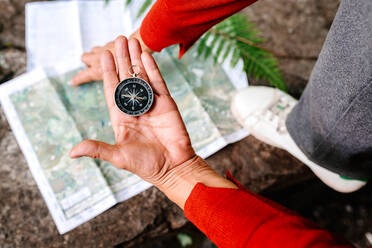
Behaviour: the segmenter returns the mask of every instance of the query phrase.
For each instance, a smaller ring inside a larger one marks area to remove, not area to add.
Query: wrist
[[[146,52],[153,53],[153,52],[144,42],[141,35],[140,30],[141,29],[137,29],[133,34],[131,34],[130,38],[134,38],[138,40],[141,46],[142,50],[142,52]]]
[[[201,183],[205,185],[210,187],[231,188],[238,188],[235,184],[217,174],[203,159],[195,155],[194,157],[172,169],[163,176],[161,180],[154,185],[158,188],[164,193],[166,194],[168,198],[174,202],[183,209],[186,201],[193,189],[197,183]]]

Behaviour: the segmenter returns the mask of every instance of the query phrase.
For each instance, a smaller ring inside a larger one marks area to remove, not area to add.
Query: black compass
[[[144,80],[140,78],[136,77],[136,74],[131,74],[135,77],[128,78],[119,83],[116,88],[114,96],[115,102],[118,108],[124,113],[131,116],[138,116],[143,114],[147,112],[151,107],[153,103],[154,95],[153,91],[150,85]]]

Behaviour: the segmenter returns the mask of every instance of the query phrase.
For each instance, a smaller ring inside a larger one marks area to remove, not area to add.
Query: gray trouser
[[[348,178],[361,179],[372,179],[372,173],[372,0],[343,0],[340,6],[322,49],[307,86],[299,102],[290,114],[286,124],[291,136],[308,158],[319,165]]]

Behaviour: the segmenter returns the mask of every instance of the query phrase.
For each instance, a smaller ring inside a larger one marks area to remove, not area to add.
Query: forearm
[[[201,183],[205,185],[210,187],[221,188],[226,188],[237,189],[238,187],[233,183],[217,174],[203,159],[198,156],[194,156],[193,158],[178,166],[168,172],[156,185],[162,192],[166,194],[168,198],[174,202],[183,209],[186,201],[193,189],[197,183]]]

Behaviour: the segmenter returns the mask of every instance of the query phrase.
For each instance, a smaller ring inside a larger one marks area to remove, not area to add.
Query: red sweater
[[[195,0],[157,0],[143,21],[140,30],[141,36],[144,42],[151,50],[159,52],[164,48],[174,44],[180,44],[180,57],[196,42],[201,35],[213,26],[218,23],[247,6],[255,2],[257,0]]]
[[[344,241],[337,238],[327,231],[319,229],[316,225],[281,206],[251,192],[245,189],[236,182],[240,189],[211,188],[199,183],[194,188],[185,204],[185,216],[203,232],[219,247],[224,248],[247,247],[341,247],[352,247]],[[175,44],[180,44],[180,57],[186,52],[201,35],[214,25],[245,7],[255,2],[254,0],[158,0],[154,5],[142,23],[140,31],[142,39],[148,47],[154,51],[159,51],[168,46]]]
[[[280,247],[290,248],[294,247],[303,248],[314,247],[318,248],[353,247],[344,240],[318,227],[318,226],[293,212],[267,199],[255,194],[244,188],[230,176],[230,180],[240,187],[238,189],[214,188],[208,187],[200,183],[195,186],[186,202],[184,211],[187,218],[192,222],[216,244],[219,248],[241,248],[245,247],[256,248],[271,248]]]

